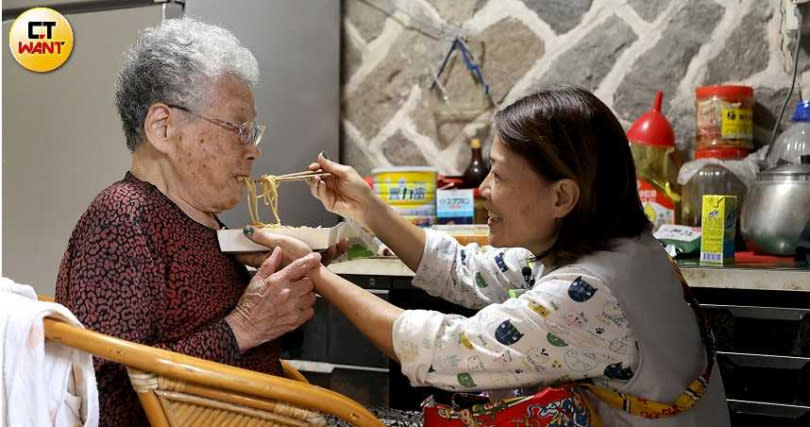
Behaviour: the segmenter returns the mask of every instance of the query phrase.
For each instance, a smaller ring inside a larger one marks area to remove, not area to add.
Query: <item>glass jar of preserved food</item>
[[[746,86],[704,86],[696,89],[696,150],[719,148],[737,148],[749,150],[753,148],[753,123],[752,119],[754,103],[754,92],[752,87]]]
[[[737,197],[738,206],[742,205],[747,188],[744,182],[728,169],[720,164],[709,163],[705,165],[692,176],[683,187],[681,220],[683,225],[694,226],[701,226],[702,200],[704,194],[723,195],[733,195]],[[745,157],[747,150],[739,148],[722,148],[718,149],[707,149],[695,151],[695,160],[710,158],[725,160],[738,160]]]

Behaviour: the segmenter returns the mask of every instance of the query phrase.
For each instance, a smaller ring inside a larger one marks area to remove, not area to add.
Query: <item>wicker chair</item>
[[[44,324],[46,338],[126,366],[133,386],[137,393],[150,423],[154,426],[294,426],[325,425],[324,412],[359,426],[382,426],[381,422],[362,405],[340,394],[312,385],[290,364],[282,361],[285,375],[291,379],[263,374],[127,341],[73,326],[58,320],[46,318]]]

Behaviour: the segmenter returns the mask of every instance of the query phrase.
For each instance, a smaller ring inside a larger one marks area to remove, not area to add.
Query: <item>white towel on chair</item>
[[[7,278],[0,278],[0,369],[0,408],[6,410],[1,423],[10,426],[77,426],[97,427],[98,423],[98,397],[91,356],[87,353],[45,339],[42,319],[48,315],[78,326],[82,325],[69,310],[60,304],[38,301],[35,293],[30,286],[18,284]]]

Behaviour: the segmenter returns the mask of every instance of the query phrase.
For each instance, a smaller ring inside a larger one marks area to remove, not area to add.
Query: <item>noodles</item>
[[[281,226],[281,222],[278,209],[278,190],[279,182],[276,176],[272,175],[262,175],[260,179],[262,186],[262,195],[266,206],[270,206],[275,219],[275,226]]]
[[[278,190],[279,182],[276,176],[272,175],[263,175],[257,180],[261,186],[261,194],[257,193],[256,183],[248,177],[239,177],[239,179],[245,186],[247,192],[248,204],[248,208],[251,219],[251,225],[262,228],[275,228],[281,226],[281,222],[278,209]],[[260,218],[258,211],[258,199],[263,197],[265,205],[270,207],[276,223],[269,224],[263,223]]]

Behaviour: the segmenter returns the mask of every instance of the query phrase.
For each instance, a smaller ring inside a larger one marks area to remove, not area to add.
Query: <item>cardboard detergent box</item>
[[[733,263],[735,251],[735,236],[738,213],[737,200],[736,196],[724,195],[703,195],[702,202],[702,227],[700,251],[700,265],[724,265]]]

